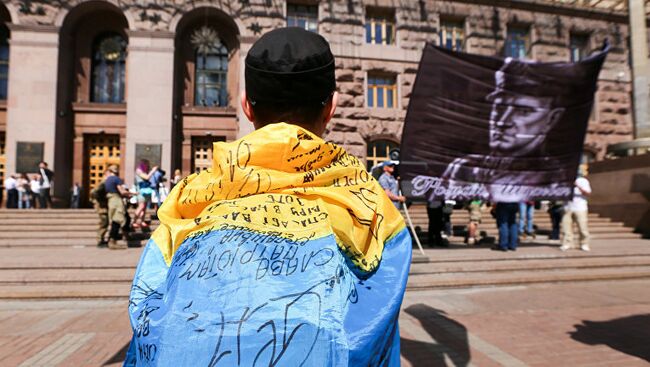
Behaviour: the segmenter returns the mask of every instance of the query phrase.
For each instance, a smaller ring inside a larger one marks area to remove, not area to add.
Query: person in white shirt
[[[39,172],[41,176],[41,188],[39,193],[40,195],[39,199],[41,210],[52,206],[52,200],[50,195],[50,191],[54,175],[54,172],[49,169],[46,162],[42,161],[39,165]]]
[[[562,220],[562,231],[563,235],[560,250],[565,251],[577,247],[574,240],[573,223],[577,223],[580,239],[580,248],[584,251],[590,251],[590,247],[588,243],[589,238],[588,223],[588,208],[587,197],[591,194],[592,190],[589,182],[581,171],[579,173],[574,185],[574,194],[573,199],[566,204],[564,208],[564,214]]]
[[[34,175],[33,175],[31,180],[30,181],[30,189],[32,193],[32,208],[36,208],[37,202],[41,201],[40,200],[40,192],[41,186],[40,184],[41,176],[38,174]]]
[[[18,209],[29,209],[31,204],[31,200],[29,186],[29,181],[27,175],[25,173],[18,175],[16,186],[18,193]]]

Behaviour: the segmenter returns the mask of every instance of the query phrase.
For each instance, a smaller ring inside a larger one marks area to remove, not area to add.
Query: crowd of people
[[[479,227],[484,213],[488,212],[495,218],[498,229],[498,238],[496,244],[492,249],[499,251],[516,251],[520,240],[536,239],[536,227],[534,223],[535,210],[542,209],[542,202],[536,201],[512,202],[502,202],[492,203],[477,199],[461,202],[440,199],[427,202],[428,229],[427,234],[427,244],[432,247],[449,247],[449,238],[452,234],[451,215],[455,207],[467,209],[469,216],[469,221],[466,225],[465,238],[464,242],[469,245],[477,245],[484,242]],[[560,241],[560,250],[565,251],[572,249],[579,249],[583,251],[590,251],[589,241],[587,197],[591,194],[591,187],[581,168],[574,185],[574,195],[572,201],[548,201],[544,202],[551,221],[551,230],[548,237],[551,242]],[[395,175],[395,161],[385,161],[380,165],[383,171],[378,181],[396,207],[400,210],[406,202],[406,198],[399,191],[398,181]],[[578,229],[578,240],[574,238],[574,223]]]
[[[5,195],[5,206],[10,209],[51,208],[52,204],[51,194],[50,193],[54,176],[54,172],[49,169],[47,162],[40,162],[38,168],[38,173],[30,174],[25,173],[8,175],[3,182]],[[0,190],[0,203],[2,203],[2,196]]]
[[[128,247],[126,241],[130,234],[138,230],[149,231],[149,222],[145,219],[148,208],[152,210],[152,216],[155,216],[160,205],[169,193],[169,189],[166,185],[165,171],[157,166],[151,166],[148,160],[144,159],[139,162],[135,172],[135,183],[130,190],[119,176],[119,168],[115,165],[109,165],[104,173],[103,181],[93,189],[90,196],[91,200],[100,220],[97,236],[97,246],[113,249],[124,249]],[[181,171],[177,169],[171,181],[172,187],[182,179]],[[127,209],[131,205],[135,206],[134,214],[132,219]]]

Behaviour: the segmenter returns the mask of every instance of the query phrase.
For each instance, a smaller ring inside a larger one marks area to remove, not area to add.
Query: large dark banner
[[[407,113],[401,146],[401,162],[399,170],[404,194],[412,198],[441,199],[465,199],[480,198],[493,201],[512,202],[541,199],[569,199],[577,172],[599,72],[607,53],[607,48],[578,63],[540,63],[509,58],[505,59],[454,52],[428,44],[423,53]]]

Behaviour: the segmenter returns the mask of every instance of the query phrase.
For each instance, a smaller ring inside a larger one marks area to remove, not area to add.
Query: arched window
[[[195,49],[195,85],[194,104],[197,106],[227,106],[227,83],[228,61],[228,51],[221,41],[216,31],[210,27],[204,26],[192,32],[191,42]]]
[[[98,103],[124,103],[125,74],[126,49],[127,43],[125,38],[118,34],[112,33],[99,35],[95,40],[93,44],[92,75],[92,82],[91,86],[92,90],[91,101]]]
[[[0,100],[6,100],[7,98],[8,79],[9,65],[9,29],[5,26],[0,26]]]
[[[393,149],[398,147],[398,144],[392,141],[386,140],[376,140],[369,143],[367,147],[367,167],[369,171],[373,166],[382,162],[389,159],[389,152]]]

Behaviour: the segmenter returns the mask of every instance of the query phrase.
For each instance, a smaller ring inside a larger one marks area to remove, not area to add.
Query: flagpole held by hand
[[[426,256],[425,251],[424,253],[423,248],[418,237],[411,219],[409,214],[407,205],[403,205],[405,215],[410,228],[412,232],[417,245],[420,251],[423,256]],[[403,195],[400,189],[399,191],[399,195]]]

